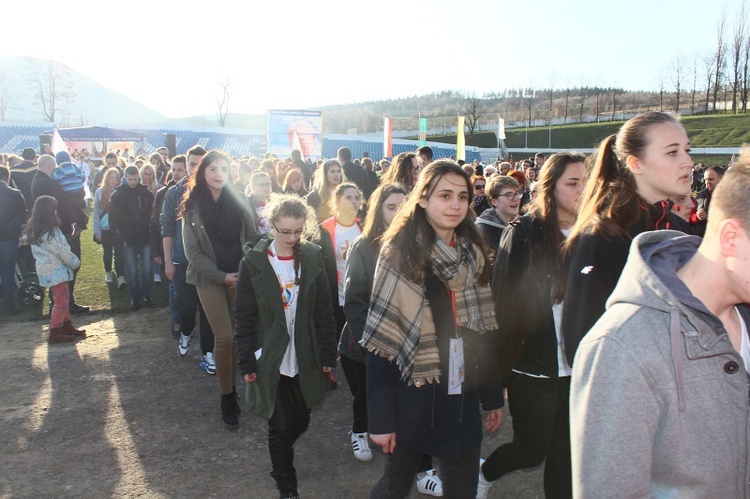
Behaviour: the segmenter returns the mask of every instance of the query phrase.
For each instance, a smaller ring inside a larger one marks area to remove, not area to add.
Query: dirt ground
[[[7,324],[0,327],[0,491],[0,498],[126,497],[171,498],[278,498],[271,478],[265,421],[243,409],[240,429],[228,432],[221,426],[217,380],[200,371],[197,340],[187,359],[178,357],[176,342],[169,334],[168,312],[163,308],[106,316],[98,314],[73,319],[76,326],[87,328],[88,338],[73,344],[47,345],[47,324],[43,321]],[[353,459],[347,432],[351,423],[350,395],[339,367],[335,372],[341,388],[330,393],[323,408],[313,413],[311,426],[295,446],[300,495],[309,498],[364,498],[382,472],[383,456],[378,450],[369,464]],[[542,498],[541,470],[507,476],[494,485],[489,497]],[[506,412],[500,432],[484,436],[483,457],[510,438],[511,420]],[[418,494],[415,487],[411,497],[429,497]],[[237,387],[244,397],[242,382]]]

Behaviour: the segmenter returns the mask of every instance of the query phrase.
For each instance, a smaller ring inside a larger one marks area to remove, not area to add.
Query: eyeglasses
[[[520,199],[523,197],[523,193],[519,192],[508,192],[504,194],[501,194],[497,197],[505,197],[508,201],[512,201],[516,199]]]
[[[475,189],[480,190],[484,190],[485,188],[485,184],[476,184],[475,187]]]
[[[269,188],[271,187],[271,183],[254,183],[253,185],[260,188]]]
[[[286,230],[282,230],[278,229],[275,225],[273,227],[277,234],[281,235],[282,236],[290,236],[299,237],[303,234],[303,230],[292,231]]]

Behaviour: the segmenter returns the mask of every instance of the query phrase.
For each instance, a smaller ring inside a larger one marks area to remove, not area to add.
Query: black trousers
[[[271,475],[276,478],[294,472],[293,460],[294,456],[293,446],[298,438],[307,428],[309,424],[311,411],[307,407],[303,397],[298,375],[293,378],[280,375],[276,396],[275,406],[273,415],[268,421],[268,436],[269,450],[272,466]]]
[[[384,474],[371,490],[369,499],[399,499],[408,497],[415,482],[415,475],[423,458],[423,453],[413,451],[398,444],[398,437],[394,452],[386,455]],[[439,459],[443,485],[443,497],[448,498],[460,499],[475,498],[477,491],[480,450],[479,445],[476,448],[455,459]]]
[[[572,488],[569,409],[570,377],[557,379],[537,378],[517,373],[513,373],[508,389],[509,408],[513,423],[513,441],[498,448],[488,457],[482,468],[484,477],[489,480],[495,480],[512,471],[536,467],[546,460],[544,474],[544,489],[546,498],[572,498]]]
[[[80,241],[81,233],[77,232],[74,236],[66,235],[66,239],[70,247],[72,252],[81,260],[81,245]],[[71,305],[75,304],[76,302],[74,294],[75,283],[78,271],[80,270],[80,266],[78,269],[74,270],[74,275],[73,279],[69,283],[69,288],[70,292],[69,303]]]
[[[343,355],[340,358],[341,365],[351,392],[353,397],[352,406],[353,416],[352,433],[364,433],[368,431],[367,409],[366,388],[366,364],[355,361]]]

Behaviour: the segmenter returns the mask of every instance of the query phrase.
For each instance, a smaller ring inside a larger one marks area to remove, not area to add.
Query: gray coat
[[[748,412],[748,377],[741,356],[735,351],[721,322],[696,298],[675,273],[697,250],[701,239],[673,231],[644,232],[634,239],[622,277],[607,303],[607,311],[583,339],[575,357],[571,387],[570,410],[574,496],[581,498],[631,497],[730,498],[748,497]],[[750,315],[745,307],[739,307],[742,317],[750,326]]]

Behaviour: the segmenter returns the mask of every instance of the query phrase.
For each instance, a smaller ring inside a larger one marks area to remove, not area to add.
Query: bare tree
[[[216,100],[217,108],[217,119],[220,127],[226,127],[226,120],[229,110],[230,88],[231,82],[229,78],[219,82],[218,83],[221,88],[221,96]]]
[[[617,109],[618,97],[625,92],[622,88],[612,87],[612,110],[611,121],[615,121],[616,111]]]
[[[467,95],[464,110],[463,110],[466,117],[466,122],[469,132],[469,136],[473,136],[477,128],[480,119],[483,115],[480,109],[480,99],[473,94]]]
[[[667,79],[665,75],[664,70],[660,70],[656,78],[656,82],[658,91],[659,101],[659,110],[663,112],[664,110],[664,98],[666,91],[666,81]]]
[[[583,123],[583,118],[585,102],[585,99],[587,95],[588,91],[588,87],[583,87],[585,86],[581,85],[580,90],[580,96],[579,119],[579,123]]]
[[[568,86],[565,91],[564,110],[564,120],[563,125],[567,124],[568,113],[571,88]]]
[[[697,81],[698,73],[699,57],[697,53],[694,53],[692,61],[692,78],[691,101],[691,115],[695,115],[696,103]]]
[[[58,111],[62,110],[63,104],[74,101],[76,96],[72,86],[72,78],[69,68],[60,62],[49,60],[41,60],[29,58],[26,65],[27,77],[34,91],[34,98],[41,108],[43,116],[49,121],[54,122]]]
[[[601,106],[601,102],[604,91],[598,84],[598,81],[594,86],[593,90],[595,99],[595,112],[596,122],[599,123],[600,121]]]
[[[706,115],[709,111],[709,107],[711,94],[713,86],[713,77],[714,73],[713,69],[714,59],[712,54],[708,54],[703,58],[704,70],[705,70],[704,75],[706,79],[706,90],[705,111]]]
[[[6,115],[10,110],[15,108],[12,104],[14,96],[8,83],[7,79],[7,75],[3,73],[4,74],[0,74],[0,121],[6,121]]]
[[[679,114],[679,109],[681,101],[681,94],[684,83],[686,68],[684,57],[681,55],[677,55],[671,59],[669,66],[671,77],[671,81],[675,94],[675,114]]]
[[[725,8],[722,12],[721,16],[717,24],[717,43],[716,50],[714,54],[714,62],[713,66],[714,74],[713,100],[712,100],[714,112],[715,111],[719,92],[723,79],[726,63],[726,45],[725,40],[727,17]]]
[[[531,87],[524,90],[524,96],[527,118],[527,126],[531,127],[532,112],[535,99],[535,88]]]
[[[747,17],[748,11],[746,2],[742,2],[735,20],[731,51],[732,83],[731,81],[732,91],[732,111],[735,115],[738,109],[737,106],[737,98],[741,88],[743,70],[742,65],[747,39]]]

